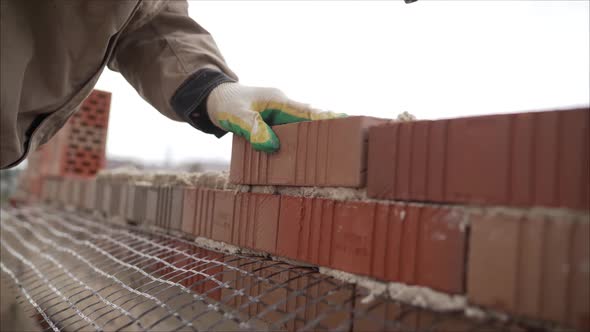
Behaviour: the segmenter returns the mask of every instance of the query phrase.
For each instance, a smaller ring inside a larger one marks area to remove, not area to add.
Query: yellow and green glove
[[[269,126],[305,121],[327,119],[347,116],[345,114],[322,111],[313,108],[308,105],[291,100],[280,90],[273,88],[248,87],[237,83],[230,82],[221,84],[212,90],[207,99],[207,112],[213,124],[222,129],[244,137],[249,141],[254,149],[267,152],[276,152],[280,146],[279,139]]]

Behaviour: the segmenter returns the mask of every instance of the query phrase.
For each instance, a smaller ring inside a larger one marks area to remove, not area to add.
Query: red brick
[[[280,197],[277,195],[250,193],[238,193],[236,197],[235,203],[234,222],[232,240],[233,244],[274,254],[276,250],[278,223],[280,204]]]
[[[385,197],[390,193],[395,193],[395,176],[382,176],[382,174],[387,174],[391,172],[395,174],[396,170],[397,140],[397,135],[399,124],[393,123],[390,125],[386,125],[372,127],[369,131],[369,137],[368,156],[370,171],[367,180],[367,187],[368,195],[372,197]]]
[[[303,219],[303,200],[306,198],[282,195],[280,199],[280,212],[277,247],[276,251],[278,255],[285,257],[294,258],[298,256],[299,245],[301,224]]]
[[[146,192],[145,207],[145,223],[149,224],[154,225],[156,224],[158,201],[158,187],[148,187]]]
[[[127,203],[125,209],[124,215],[127,220],[132,220],[134,216],[134,212],[136,196],[136,185],[134,184],[129,184],[127,190],[127,197],[126,199]]]
[[[167,212],[168,220],[168,229],[173,230],[181,230],[182,217],[183,209],[182,211],[183,203],[184,186],[171,186],[169,194],[170,195],[168,208]]]
[[[423,175],[428,174],[428,167],[429,163],[428,158],[429,130],[429,122],[425,121],[417,121],[412,123],[412,136],[411,161],[412,169],[409,188],[410,197],[419,200],[425,200],[427,197],[427,181],[428,177]]]
[[[130,185],[128,184],[122,184],[121,186],[120,203],[117,211],[115,211],[115,214],[121,217],[125,218],[128,202],[128,192]]]
[[[138,223],[142,223],[146,222],[147,210],[148,202],[147,197],[150,186],[146,185],[135,185],[133,191],[134,196],[133,201],[133,207],[131,216],[129,219],[134,222]]]
[[[332,231],[334,216],[334,210],[335,202],[327,199],[307,198],[282,195],[280,199],[280,213],[277,239],[277,254],[286,257],[324,266],[329,266],[332,249]]]
[[[425,286],[441,291],[459,294],[464,292],[464,281],[466,242],[466,232],[462,223],[466,216],[461,209],[409,206],[402,204],[383,204],[297,197],[282,195],[277,245],[277,255],[309,263],[336,268],[348,272],[372,276],[379,279]]]
[[[165,229],[169,229],[170,225],[170,207],[172,198],[171,191],[171,186],[160,186],[158,189],[158,196],[156,209],[156,213],[155,224],[160,227]]]
[[[497,217],[485,216],[478,216],[472,222],[469,251],[468,290],[469,298],[476,303],[512,312],[516,306],[516,299],[515,295],[517,286],[516,278],[517,278],[516,270],[518,266],[518,256],[519,220],[508,216]]]
[[[512,135],[513,135],[511,156],[512,160],[512,167],[509,185],[509,201],[512,201],[515,205],[526,206],[530,206],[533,201],[533,179],[534,173],[530,171],[533,169],[533,150],[531,149],[534,138],[533,134],[534,122],[534,114],[528,113],[514,115],[512,122]]]
[[[547,206],[556,205],[557,193],[557,187],[556,178],[558,161],[558,140],[559,114],[556,112],[536,113],[534,119],[535,127],[534,131],[535,135],[533,155],[536,168],[534,174],[534,202],[540,205]]]
[[[215,206],[214,207],[211,237],[214,240],[231,243],[234,223],[234,208],[236,193],[229,191],[215,190],[214,193]]]
[[[83,207],[88,210],[94,210],[95,208],[96,194],[96,186],[97,184],[95,180],[90,180],[85,187]]]
[[[579,111],[577,112],[566,112],[560,113],[559,142],[560,146],[558,160],[557,192],[559,200],[559,206],[569,206],[580,209],[590,209],[590,198],[588,194],[590,166],[589,160],[590,140],[590,111],[585,112]],[[580,184],[586,184],[586,186],[580,186]]]
[[[197,188],[197,201],[195,213],[195,226],[193,231],[193,235],[211,238],[211,232],[213,220],[214,199],[215,199],[213,190],[205,188]]]
[[[324,186],[361,187],[365,184],[365,178],[367,146],[366,142],[367,128],[371,126],[386,121],[380,119],[365,117],[350,117],[346,118],[296,123],[272,127],[282,144],[279,152],[270,155],[260,152],[254,151],[244,138],[234,135],[232,151],[232,164],[230,168],[230,181],[234,183],[265,185]]]
[[[438,290],[451,293],[464,293],[464,282],[466,243],[466,227],[463,223],[464,215],[459,211],[446,208],[424,207],[421,213],[416,270],[416,283]]]
[[[436,202],[469,203],[493,205],[562,207],[583,210],[589,210],[589,170],[590,113],[588,109],[471,117],[446,120],[391,123],[369,129],[368,195],[373,198]]]
[[[371,203],[353,202],[337,202],[334,214],[333,229],[332,237],[331,266],[349,272],[357,273],[366,275],[370,273],[374,227],[375,204]]]
[[[588,324],[588,312],[590,297],[588,293],[590,274],[588,267],[590,234],[588,226],[588,217],[554,217],[550,216],[520,217],[497,214],[473,217],[469,248],[468,289],[468,299],[474,303],[507,312],[535,319],[543,319],[577,327],[582,327]]]
[[[297,155],[297,147],[298,131],[299,127],[296,125],[285,125],[272,128],[280,139],[280,152],[269,155],[267,160],[268,164],[265,168],[268,172],[263,183],[271,183],[279,185],[287,185],[292,184],[296,176],[296,167],[297,163],[296,158],[292,157]],[[237,146],[246,144],[243,140],[238,142],[237,141]],[[234,138],[234,145],[236,145],[236,141],[240,139]],[[237,163],[232,158],[232,164]],[[247,165],[247,159],[243,163]],[[250,170],[246,166],[245,171]],[[240,184],[245,182],[236,182]],[[239,165],[239,160],[236,161]],[[230,168],[230,173],[233,171]]]
[[[410,180],[412,168],[411,160],[412,146],[412,131],[413,123],[408,123],[405,125],[399,126],[398,131],[397,153],[396,158],[397,166],[395,170],[396,173],[395,190],[401,199],[410,199]]]
[[[186,187],[183,199],[182,229],[183,233],[192,234],[193,232],[195,221],[196,202],[197,194],[197,188],[193,187]]]
[[[590,274],[588,265],[590,261],[590,243],[589,239],[590,229],[590,223],[586,222],[581,222],[574,225],[572,244],[572,261],[571,284],[568,290],[571,301],[568,312],[570,325],[581,331],[586,330],[590,330]]]
[[[94,90],[83,102],[79,110],[73,114],[55,136],[36,151],[30,154],[29,160],[33,161],[29,168],[33,169],[41,175],[88,177],[93,177],[105,164],[105,153],[109,111],[110,107],[110,93],[102,91]]]

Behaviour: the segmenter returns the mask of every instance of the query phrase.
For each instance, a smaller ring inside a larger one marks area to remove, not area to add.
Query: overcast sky
[[[318,107],[355,115],[366,115],[390,118],[405,110],[424,120],[471,115],[561,108],[590,104],[590,68],[589,1],[451,1],[423,0],[407,5],[401,0],[385,1],[275,1],[190,1],[190,15],[213,35],[229,65],[239,76],[242,84],[279,87],[292,98]],[[188,125],[167,119],[142,100],[119,74],[106,70],[96,87],[113,93],[107,150],[108,156],[129,157],[148,161],[181,160],[230,160],[231,134],[219,139],[199,132]]]

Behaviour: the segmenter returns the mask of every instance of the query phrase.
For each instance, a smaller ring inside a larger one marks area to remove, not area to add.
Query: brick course
[[[367,189],[370,197],[388,199],[518,206],[526,207],[535,206],[562,207],[583,210],[589,210],[590,199],[588,193],[590,184],[589,171],[590,113],[588,109],[471,117],[447,120],[394,123],[374,127],[369,130],[368,182]]]
[[[451,293],[463,293],[463,282],[466,233],[462,224],[465,214],[457,209],[450,210],[427,206],[423,207],[400,204],[381,204],[365,202],[334,201],[325,199],[282,196],[277,245],[278,255],[354,273],[371,276],[384,280],[416,284]]]

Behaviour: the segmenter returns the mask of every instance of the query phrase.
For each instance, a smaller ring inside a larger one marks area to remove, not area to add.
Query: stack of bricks
[[[590,112],[587,108],[561,111],[471,117],[447,120],[400,122],[364,117],[353,117],[277,126],[273,128],[281,142],[281,151],[271,155],[253,151],[243,138],[234,136],[229,180],[241,190],[228,190],[226,185],[151,185],[147,183],[81,183],[81,187],[111,188],[108,194],[95,194],[94,203],[66,202],[87,209],[98,209],[110,215],[118,215],[133,223],[143,223],[184,234],[192,238],[201,237],[304,263],[369,277],[379,281],[422,287],[444,294],[464,296],[470,305],[505,313],[514,317],[583,330],[590,329],[590,291],[589,138]],[[105,204],[107,198],[120,197],[118,205]],[[61,182],[54,186],[74,190],[75,186]]]
[[[38,150],[29,154],[27,168],[24,173],[22,183],[28,195],[27,200],[34,200],[40,197],[43,190],[49,190],[44,188],[44,184],[56,178],[69,178],[86,179],[94,177],[105,166],[106,158],[106,142],[110,107],[111,93],[94,89],[89,96],[84,100],[79,109],[75,112],[61,129],[45,144],[38,148]]]

